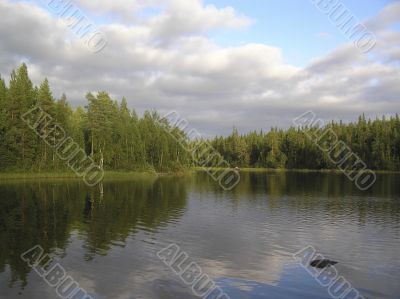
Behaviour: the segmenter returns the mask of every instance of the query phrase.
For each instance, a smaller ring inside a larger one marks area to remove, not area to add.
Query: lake
[[[179,246],[179,251],[188,255],[182,266],[194,262],[229,298],[263,298],[280,299],[294,298],[315,299],[331,298],[327,287],[321,285],[292,255],[311,245],[322,256],[338,262],[335,268],[340,276],[344,278],[366,298],[400,299],[400,174],[380,174],[373,188],[368,191],[360,191],[342,174],[279,172],[242,172],[240,184],[233,191],[225,191],[205,173],[199,172],[186,177],[141,178],[103,182],[103,194],[99,188],[89,188],[80,180],[38,181],[1,181],[0,186],[0,298],[57,298],[56,288],[52,287],[21,258],[21,254],[38,244],[53,260],[44,270],[49,270],[57,263],[93,298],[133,298],[138,299],[169,298],[198,298],[167,263],[160,258],[162,250],[172,244]]]

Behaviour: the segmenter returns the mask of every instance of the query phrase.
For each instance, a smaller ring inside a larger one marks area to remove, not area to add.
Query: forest
[[[124,97],[120,102],[112,99],[107,92],[101,91],[96,94],[86,93],[87,106],[72,109],[64,93],[58,100],[54,98],[47,78],[38,87],[34,86],[28,75],[27,65],[23,64],[16,71],[12,71],[8,87],[0,77],[0,171],[17,171],[21,170],[38,171],[62,171],[67,170],[67,166],[55,153],[20,117],[38,105],[52,118],[54,123],[63,128],[66,132],[95,162],[99,161],[101,155],[104,161],[104,170],[140,170],[169,171],[179,170],[189,165],[189,154],[181,149],[181,145],[173,135],[177,130],[167,132],[160,124],[161,120],[159,115],[154,111],[146,111],[142,117],[138,117],[137,113],[133,110],[128,109],[127,101]]]
[[[25,123],[21,120],[21,116],[31,109],[38,106],[48,113],[86,153],[95,161],[104,160],[104,170],[151,170],[159,172],[181,170],[197,165],[187,146],[196,142],[181,137],[186,134],[178,128],[165,131],[165,126],[169,126],[156,111],[147,111],[141,116],[128,108],[127,100],[123,98],[119,101],[112,99],[107,92],[101,91],[95,94],[88,92],[86,96],[87,104],[83,107],[71,108],[65,93],[58,99],[54,98],[48,81],[44,79],[40,86],[34,86],[28,74],[27,66],[23,64],[16,70],[12,70],[8,84],[0,77],[0,172],[25,171],[62,171],[67,169],[66,165],[44,141]],[[294,128],[285,129],[271,128],[268,132],[256,131],[241,135],[235,127],[229,136],[218,136],[208,141],[219,154],[233,167],[277,168],[288,169],[335,169],[334,165],[326,154],[307,136],[317,129],[312,127]],[[362,114],[355,123],[330,122],[326,127],[333,130],[339,139],[346,143],[371,169],[396,171],[400,170],[400,119],[397,113],[394,117],[370,120]]]
[[[309,137],[317,135],[317,129],[322,134],[328,130],[333,131],[339,141],[343,141],[366,165],[370,169],[377,170],[400,171],[400,118],[396,113],[394,117],[370,120],[363,115],[359,117],[357,122],[348,124],[331,122],[322,128],[307,127],[297,128],[292,127],[286,130],[275,128],[271,128],[268,132],[254,131],[241,136],[235,128],[229,137],[216,137],[210,142],[213,146],[224,158],[230,165],[240,167],[296,169],[311,169],[316,170],[337,168],[337,164],[332,162],[331,155],[327,154],[316,145],[315,140]]]

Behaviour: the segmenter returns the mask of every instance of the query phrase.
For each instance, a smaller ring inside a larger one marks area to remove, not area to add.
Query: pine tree
[[[44,136],[48,136],[50,132],[56,124],[55,115],[55,102],[51,93],[49,83],[46,78],[41,84],[39,88],[37,98],[38,106],[46,112],[51,118],[44,118],[44,121],[42,130]],[[42,141],[40,148],[39,146],[42,156],[39,162],[39,169],[49,166],[49,158],[51,157],[53,168],[55,161],[55,152],[48,146],[46,142]]]
[[[178,128],[173,128],[154,111],[146,111],[141,119],[134,110],[130,111],[125,98],[119,103],[111,98],[107,92],[100,92],[95,95],[89,92],[86,96],[88,104],[85,108],[79,107],[73,110],[70,106],[64,94],[58,101],[54,100],[48,80],[44,80],[39,88],[32,85],[26,65],[22,64],[16,71],[12,71],[8,87],[0,76],[0,170],[21,169],[21,170],[51,168],[58,170],[66,168],[65,162],[58,160],[53,151],[20,117],[38,105],[51,116],[51,124],[61,126],[68,135],[98,163],[109,169],[138,169],[149,168],[160,171],[177,170],[194,163],[197,159],[193,160],[190,152],[184,150],[194,143],[188,141],[184,132]],[[219,136],[209,141],[219,154],[218,159],[211,160],[206,157],[200,157],[211,166],[221,157],[232,166],[239,166],[310,169],[338,168],[331,160],[329,155],[321,150],[308,136],[321,134],[325,129],[331,129],[340,141],[342,141],[372,169],[400,170],[400,119],[398,114],[394,117],[371,120],[361,115],[356,123],[331,122],[323,128],[290,128],[284,131],[273,128],[267,133],[254,131],[241,136],[236,128],[228,137]],[[330,153],[338,154],[337,159],[344,158],[347,152],[340,153],[338,148]],[[51,128],[45,123],[42,128],[45,136]]]
[[[21,120],[21,116],[30,110],[36,104],[36,96],[30,79],[29,79],[27,67],[24,63],[17,71],[18,72],[12,71],[5,107],[6,107],[6,131],[4,139],[4,142],[6,146],[13,154],[18,161],[18,166],[25,169],[32,166],[35,159],[38,142],[37,141],[37,137],[31,128]]]
[[[118,107],[116,103],[112,101],[107,92],[102,91],[98,93],[96,97],[90,93],[86,96],[89,102],[87,114],[88,114],[88,130],[90,133],[91,151],[91,155],[99,164],[103,165],[104,162],[106,166],[115,167],[115,163],[116,157],[114,153],[113,133],[116,129],[116,123]]]
[[[7,124],[8,121],[7,116],[6,106],[7,96],[8,90],[4,81],[0,76],[0,143],[0,170],[5,169],[15,164],[15,159],[13,154],[7,147],[6,142],[5,144],[6,131],[9,126]]]

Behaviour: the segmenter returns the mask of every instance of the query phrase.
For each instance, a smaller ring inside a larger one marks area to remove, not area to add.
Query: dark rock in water
[[[326,259],[322,259],[324,260],[315,260],[310,263],[311,266],[316,268],[320,268],[320,269],[335,265],[335,264],[339,263],[337,262]]]

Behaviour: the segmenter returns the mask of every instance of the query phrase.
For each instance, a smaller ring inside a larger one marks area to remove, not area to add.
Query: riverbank
[[[339,169],[296,169],[274,168],[257,168],[246,167],[236,169],[240,172],[269,172],[274,173],[278,172],[280,173],[287,172],[310,173],[337,173],[339,174],[344,172]],[[193,170],[198,171],[212,170],[217,171],[224,171],[228,168],[212,168],[194,167]],[[400,171],[378,170],[372,170],[376,173],[381,174],[399,174],[400,172]],[[230,169],[235,170],[235,167]]]
[[[82,179],[72,172],[7,172],[1,173],[0,171],[0,180],[23,180],[46,179],[69,179],[67,180],[74,179],[78,180]],[[145,177],[156,177],[174,175],[179,176],[187,174],[190,171],[183,171],[174,173],[170,172],[141,171],[104,171],[104,180],[123,179],[127,179]]]
[[[131,179],[143,177],[179,176],[184,176],[189,174],[193,171],[224,171],[228,168],[213,168],[193,167],[193,168],[184,170],[177,172],[157,172],[149,170],[145,171],[105,171],[104,176],[104,180],[123,179]],[[44,179],[82,179],[72,172],[0,172],[0,181],[5,180],[21,180]],[[238,171],[241,172],[268,173],[284,173],[288,172],[309,173],[334,173],[339,174],[343,172],[338,169],[322,169],[318,170],[312,169],[289,169],[257,168],[239,168]],[[375,170],[374,172],[380,174],[399,174],[400,171]]]

